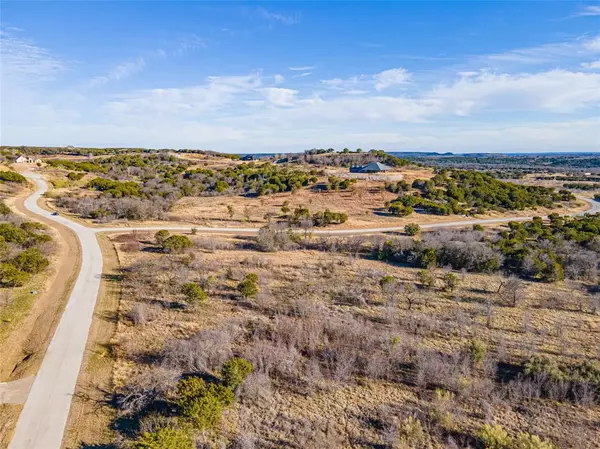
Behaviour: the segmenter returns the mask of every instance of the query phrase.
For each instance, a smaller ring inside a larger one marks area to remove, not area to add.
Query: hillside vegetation
[[[120,439],[135,448],[194,447],[257,448],[319,448],[376,447],[384,449],[428,448],[595,449],[600,393],[600,373],[597,350],[599,298],[592,288],[597,278],[575,281],[567,286],[547,285],[541,290],[537,284],[495,274],[473,275],[447,269],[402,267],[371,257],[387,246],[385,237],[314,238],[265,227],[256,239],[229,239],[157,232],[154,236],[134,232],[114,238],[124,267],[122,303],[116,355],[114,400],[115,424]],[[570,239],[588,248],[598,242],[586,235],[597,223],[598,216],[581,221],[554,217],[551,224],[527,223],[523,229],[507,228],[505,239]],[[473,240],[465,233],[433,235],[440,245]],[[461,257],[474,253],[469,245]]]
[[[457,170],[440,170],[431,180],[415,180],[411,187],[416,191],[409,193],[410,188],[405,182],[401,181],[395,184],[388,184],[387,189],[394,192],[402,192],[400,196],[389,204],[388,209],[392,214],[403,216],[409,215],[417,209],[437,215],[464,214],[484,214],[489,210],[505,211],[510,210],[522,210],[530,208],[543,207],[551,208],[561,202],[575,200],[574,196],[566,190],[555,192],[553,188],[534,186],[524,186],[498,180],[489,175],[475,171]]]

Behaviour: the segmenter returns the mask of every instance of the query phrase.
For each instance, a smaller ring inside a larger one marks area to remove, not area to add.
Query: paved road
[[[23,173],[35,182],[37,189],[25,202],[25,207],[32,213],[52,219],[72,229],[81,241],[82,257],[82,267],[62,317],[51,342],[18,421],[9,449],[60,449],[72,399],[83,357],[99,288],[102,270],[102,254],[96,238],[97,232],[108,232],[132,230],[153,230],[164,229],[189,231],[192,227],[170,226],[156,226],[124,228],[88,228],[61,216],[54,216],[37,205],[37,201],[47,189],[47,185],[39,173]],[[527,221],[533,217],[519,217],[515,218],[471,220],[422,225],[422,229],[430,229],[463,226],[470,226],[474,224],[493,224],[511,221]],[[315,230],[312,234],[321,235],[353,235],[400,231],[404,230],[403,226],[364,229],[328,230]],[[200,232],[239,234],[254,234],[258,232],[258,228],[217,228],[195,227]],[[591,207],[587,212],[593,213],[600,212],[600,203],[588,200]]]
[[[59,323],[21,413],[9,449],[59,449],[61,444],[77,379],[81,365],[101,279],[102,267],[102,254],[96,238],[96,231],[59,216],[54,216],[37,205],[37,201],[47,189],[47,185],[39,174],[26,173],[27,177],[34,180],[37,188],[36,192],[26,199],[25,206],[31,212],[57,221],[73,230],[81,241],[82,259],[81,269],[62,317]]]

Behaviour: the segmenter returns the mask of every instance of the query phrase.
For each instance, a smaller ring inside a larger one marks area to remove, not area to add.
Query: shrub
[[[17,255],[12,263],[17,269],[28,273],[35,274],[40,272],[46,268],[49,264],[49,262],[40,250],[36,248],[29,248]]]
[[[396,284],[397,282],[394,276],[389,275],[385,275],[379,282],[382,289],[385,290],[389,288],[391,286]]]
[[[420,227],[419,225],[414,223],[409,223],[411,224],[407,224],[404,228],[405,232],[408,236],[416,236],[420,231]]]
[[[21,244],[23,244],[28,240],[28,236],[26,231],[13,225],[9,223],[0,223],[0,237],[3,237],[6,242]]]
[[[190,432],[186,429],[178,429],[167,427],[151,432],[146,432],[136,440],[133,444],[134,449],[194,449],[195,445]]]
[[[489,424],[485,424],[482,428],[477,431],[476,435],[481,441],[485,449],[509,449],[511,444],[511,440],[506,431],[502,427],[498,425],[492,426]]]
[[[444,289],[449,292],[452,292],[458,287],[460,280],[459,278],[455,273],[449,272],[445,274],[443,278],[444,282]]]
[[[221,373],[223,381],[223,385],[234,391],[238,388],[245,379],[253,370],[252,364],[248,361],[242,358],[235,357],[224,364]]]
[[[401,216],[407,216],[413,213],[414,211],[413,207],[411,206],[406,206],[399,202],[393,202],[389,205],[388,210],[392,215]]]
[[[257,285],[258,277],[255,273],[250,273],[246,275],[244,280],[238,284],[237,289],[240,294],[246,299],[256,296],[259,290]]]
[[[400,425],[398,431],[399,436],[398,441],[398,447],[404,449],[425,449],[431,447],[431,439],[428,433],[427,433],[418,419],[411,417],[407,417]]]
[[[169,231],[165,230],[160,230],[156,232],[154,236],[156,245],[160,246],[162,247],[164,243],[170,235]]]
[[[2,263],[0,266],[0,282],[3,286],[10,287],[19,287],[24,285],[30,278],[30,274],[29,274],[18,269],[13,265],[9,263]]]
[[[162,246],[164,251],[168,253],[181,253],[185,250],[189,248],[193,245],[191,241],[187,236],[181,235],[172,235],[164,241]]]
[[[15,172],[9,171],[0,171],[0,181],[7,182],[17,183],[22,184],[27,182],[26,178],[20,174]]]
[[[1,202],[0,203],[0,215],[9,215],[13,212],[11,210],[5,203]]]
[[[512,446],[511,444],[511,449],[556,449],[555,445],[549,441],[545,440],[542,440],[539,436],[530,434],[525,432],[520,432],[514,440]]]
[[[523,371],[526,376],[532,376],[540,374],[545,376],[550,379],[556,381],[564,381],[568,380],[568,374],[559,365],[556,360],[541,356],[534,356],[525,363]]]
[[[484,227],[482,225],[478,224],[474,224],[472,227],[473,232],[474,231],[478,231],[480,232],[484,231]]]
[[[435,277],[433,274],[431,270],[427,270],[423,269],[419,271],[417,277],[420,284],[425,288],[433,288],[435,285]]]
[[[182,287],[182,292],[185,296],[187,301],[191,303],[197,303],[202,302],[206,300],[208,296],[206,292],[196,283],[185,283]]]
[[[472,339],[469,343],[467,348],[470,356],[473,362],[477,364],[481,363],[485,357],[487,353],[487,346],[481,341],[477,339]]]
[[[70,172],[67,174],[67,178],[72,181],[78,181],[82,179],[85,175],[85,173],[77,172]]]
[[[191,377],[181,381],[178,386],[177,403],[181,409],[183,416],[191,420],[195,427],[202,429],[213,429],[217,427],[220,421],[221,414],[223,407],[227,407],[233,404],[234,396],[233,392],[229,389],[223,386],[212,383],[207,383],[199,377]]]

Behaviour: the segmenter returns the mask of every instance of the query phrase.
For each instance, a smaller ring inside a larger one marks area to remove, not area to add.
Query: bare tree
[[[501,299],[505,302],[509,303],[512,307],[516,307],[522,300],[524,291],[524,285],[523,281],[516,277],[511,276],[501,282],[497,292]]]

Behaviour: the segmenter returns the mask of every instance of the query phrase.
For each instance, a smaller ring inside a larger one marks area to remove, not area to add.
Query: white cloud
[[[10,77],[21,82],[50,80],[67,70],[69,65],[64,61],[59,59],[52,55],[50,51],[37,45],[29,40],[19,38],[8,32],[4,31],[0,31],[0,68],[3,81]]]
[[[134,75],[142,71],[146,66],[145,58],[139,57],[134,60],[123,63],[112,68],[106,75],[93,78],[89,81],[89,86],[92,87],[104,84],[110,81],[117,81]]]
[[[212,76],[192,85],[165,84],[155,88],[120,92],[116,83],[108,85],[107,81],[123,79],[144,69],[146,61],[140,58],[113,68],[98,83],[107,83],[106,88],[87,98],[81,83],[74,87],[75,70],[60,86],[60,75],[74,66],[28,41],[13,39],[7,47],[2,33],[2,142],[7,144],[92,145],[211,148],[221,150],[240,151],[258,147],[275,151],[300,150],[316,146],[342,146],[381,147],[391,149],[432,149],[446,151],[600,150],[600,119],[592,118],[600,115],[600,73],[582,69],[530,70],[465,70],[461,72],[455,67],[436,72],[434,77],[428,72],[414,74],[415,83],[408,83],[411,74],[400,67],[369,75],[342,76],[310,84],[306,77],[297,88],[292,75],[283,89],[284,75],[254,73],[232,76]],[[564,56],[570,67],[594,68],[598,62],[594,54],[600,40],[594,38],[568,44],[580,59]],[[554,57],[552,66],[558,66],[566,47],[554,47],[525,52],[540,59]],[[298,77],[311,71],[297,66]]]
[[[600,53],[600,36],[598,36],[592,39],[588,40],[586,40],[583,44],[583,50],[592,54]]]
[[[316,67],[312,66],[301,66],[297,67],[289,67],[288,69],[292,71],[310,71],[314,69]]]
[[[560,113],[569,113],[586,107],[597,106],[600,101],[600,74],[583,73],[560,70],[553,70],[534,74],[518,74],[518,75],[483,73],[473,77],[463,78],[448,86],[442,85],[435,88],[427,94],[427,98],[439,104],[443,111],[458,115],[468,115],[477,111],[488,110],[499,110],[504,111],[513,110],[546,111]]]
[[[301,23],[301,18],[300,14],[294,14],[290,15],[279,13],[273,12],[261,7],[257,9],[258,14],[264,18],[271,21],[276,21],[286,25],[292,25]]]
[[[589,62],[580,64],[584,68],[594,70],[600,69],[600,60]]]
[[[128,115],[133,119],[137,117],[145,117],[149,115],[160,116],[169,115],[187,117],[210,112],[216,112],[234,103],[236,98],[253,91],[261,86],[262,80],[259,74],[255,73],[243,76],[216,76],[208,77],[205,84],[180,88],[161,88],[138,91],[118,96],[118,99],[107,104],[108,111],[119,116]]]
[[[305,72],[298,75],[297,77],[304,77],[308,76],[312,74],[312,72],[308,71],[310,72]]]
[[[546,44],[534,47],[527,47],[479,57],[481,61],[489,63],[514,63],[518,64],[531,65],[562,62],[586,57],[600,52],[600,36],[596,36],[588,39],[578,39],[565,42]]]
[[[368,88],[373,88],[378,91],[384,90],[390,87],[407,83],[412,76],[405,68],[394,68],[371,75],[358,75],[345,79],[337,78],[321,80],[321,83],[331,88],[341,90],[364,90]]]
[[[411,76],[407,70],[403,68],[398,68],[394,69],[387,70],[373,76],[375,82],[374,86],[376,90],[380,91],[388,88],[395,85],[404,84],[408,82]]]
[[[575,14],[575,16],[600,16],[600,5],[589,5],[584,7],[581,11]]]
[[[271,87],[269,88],[265,88],[261,90],[266,100],[272,105],[282,107],[293,106],[295,101],[296,96],[298,93],[298,91],[290,89],[282,88],[275,88]]]
[[[189,52],[193,52],[201,48],[206,48],[207,45],[204,39],[194,34],[190,34],[183,37],[179,42],[174,52],[174,55],[181,56]]]

